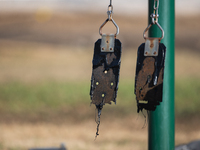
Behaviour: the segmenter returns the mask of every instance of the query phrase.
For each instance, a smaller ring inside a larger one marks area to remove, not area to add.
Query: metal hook
[[[112,19],[113,7],[114,6],[110,5],[108,7],[107,16],[108,14],[108,19],[111,20]]]
[[[119,33],[119,27],[118,26],[112,18],[113,8],[112,4],[112,0],[110,0],[110,5],[108,7],[108,12],[107,10],[108,17],[104,23],[100,26],[99,30],[99,34],[102,36],[102,29],[107,22],[110,21],[114,24],[117,30],[116,29],[115,38]]]
[[[164,37],[164,31],[158,22],[158,16],[159,18],[158,10],[159,4],[159,0],[154,0],[154,7],[153,5],[154,9],[154,14],[153,12],[150,16],[152,19],[152,23],[148,25],[148,27],[144,30],[143,35],[144,39],[148,38],[147,37],[146,32],[147,34],[147,32],[153,24],[156,24],[158,26],[162,33],[162,35],[159,39],[159,41],[163,39]],[[157,1],[157,5],[156,7],[156,3]],[[155,13],[156,10],[156,15]]]
[[[150,16],[152,19],[152,23],[154,24],[158,23],[158,20],[159,14],[156,14],[156,16],[153,12]]]

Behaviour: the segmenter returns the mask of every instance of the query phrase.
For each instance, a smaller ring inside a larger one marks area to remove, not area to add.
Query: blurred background
[[[117,101],[117,105],[108,105],[104,106],[101,117],[100,134],[94,142],[96,130],[95,115],[95,106],[90,105],[90,81],[92,69],[92,63],[94,44],[100,36],[98,32],[100,26],[107,18],[107,8],[109,4],[109,0],[94,1],[90,0],[0,0],[0,134],[0,150],[26,150],[30,148],[43,147],[58,147],[61,143],[65,143],[69,150],[99,150],[112,149],[119,150],[124,149],[129,150],[133,149],[142,150],[147,149],[147,132],[148,126],[145,112],[137,114],[136,104],[134,92],[134,83],[137,49],[140,44],[144,42],[143,33],[148,24],[147,20],[148,16],[148,0],[133,0],[113,1],[114,11],[113,18],[120,28],[120,33],[118,37],[122,43],[122,52],[120,78]],[[176,131],[176,135],[175,139],[176,145],[200,139],[200,121],[199,117],[200,113],[200,102],[199,98],[200,86],[200,30],[199,26],[200,22],[200,0],[176,0],[175,71],[175,93]],[[109,24],[104,28],[105,32],[115,32],[115,28]]]

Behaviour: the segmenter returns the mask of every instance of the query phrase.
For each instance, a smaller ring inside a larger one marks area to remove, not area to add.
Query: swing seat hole
[[[151,50],[154,46],[154,44],[152,42],[150,45]]]

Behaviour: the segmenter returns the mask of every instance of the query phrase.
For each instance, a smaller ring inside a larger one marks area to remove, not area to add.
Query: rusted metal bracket
[[[164,66],[165,58],[166,48],[163,43],[159,43],[157,56],[155,55],[151,55],[145,56],[145,44],[147,43],[142,43],[138,49],[137,64],[136,68],[135,85],[135,93],[138,106],[138,112],[142,110],[142,109],[151,110],[155,110],[157,104],[158,106],[160,102],[162,102],[163,80],[164,72]]]
[[[145,45],[144,56],[158,56],[159,41],[159,38],[146,38],[145,41]]]
[[[101,44],[101,52],[114,52],[115,40],[115,35],[114,34],[106,35],[108,34],[104,34],[102,35]]]

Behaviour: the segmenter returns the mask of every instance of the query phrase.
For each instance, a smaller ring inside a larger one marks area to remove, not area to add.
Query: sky
[[[8,11],[6,12],[15,11],[34,11],[41,8],[47,8],[52,10],[53,11],[88,11],[90,10],[94,12],[100,12],[107,11],[107,7],[111,1],[107,0],[0,0],[0,12],[3,11]],[[138,15],[139,14],[146,14],[148,10],[147,11],[148,5],[148,0],[112,0],[114,9],[114,12],[124,14]],[[200,15],[200,0],[175,0],[176,12],[177,15],[192,15],[196,14]]]

